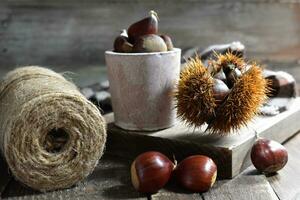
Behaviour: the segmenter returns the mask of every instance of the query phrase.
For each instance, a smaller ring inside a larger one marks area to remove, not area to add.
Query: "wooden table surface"
[[[260,174],[252,167],[247,168],[243,173],[230,180],[218,180],[211,190],[203,194],[191,193],[182,189],[172,181],[163,189],[158,193],[151,196],[146,196],[135,191],[131,184],[130,177],[130,165],[132,161],[124,158],[116,157],[106,154],[100,161],[95,171],[83,182],[69,189],[45,193],[41,193],[31,190],[15,180],[10,176],[3,160],[0,161],[0,168],[1,172],[0,185],[1,198],[6,199],[101,199],[173,199],[203,199],[207,200],[214,199],[251,200],[267,200],[271,199],[290,200],[300,200],[300,150],[299,146],[300,142],[300,134],[298,134],[290,139],[284,144],[288,150],[289,154],[289,161],[286,167],[280,171],[277,175],[269,177]],[[300,62],[296,60],[283,63],[265,60],[263,63],[267,65],[269,69],[286,71],[292,74],[299,83],[300,81]],[[75,82],[82,86],[87,84],[86,77],[93,77],[88,81],[95,81],[96,76],[89,76],[89,74],[101,73],[104,74],[101,79],[105,78],[105,69],[93,66],[83,69],[85,73],[81,73],[80,69],[71,69],[79,74]]]
[[[69,189],[45,193],[39,193],[23,186],[18,182],[9,176],[5,177],[1,176],[1,188],[2,193],[1,197],[5,199],[148,199],[188,199],[225,200],[229,199],[248,200],[256,200],[291,199],[293,200],[300,199],[300,160],[299,158],[300,150],[299,146],[300,142],[300,134],[298,134],[285,143],[285,147],[289,150],[289,160],[287,166],[274,176],[267,177],[258,173],[253,167],[250,167],[241,174],[230,180],[218,180],[211,190],[205,193],[200,194],[196,193],[191,193],[182,189],[176,185],[175,181],[171,180],[164,189],[160,190],[158,193],[151,196],[146,196],[135,191],[131,185],[130,176],[130,166],[131,160],[127,160],[123,158],[115,157],[106,154],[101,160],[95,171],[89,176],[87,180]]]

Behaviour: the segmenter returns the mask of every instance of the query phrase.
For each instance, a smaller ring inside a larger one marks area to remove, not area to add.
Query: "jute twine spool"
[[[17,69],[7,74],[2,81],[0,85],[0,146],[2,154],[15,178],[26,185],[37,190],[44,191],[52,190],[69,187],[82,180],[92,172],[102,155],[106,140],[106,127],[104,119],[99,112],[97,108],[83,97],[73,84],[68,81],[62,76],[50,70],[39,67],[32,66]]]

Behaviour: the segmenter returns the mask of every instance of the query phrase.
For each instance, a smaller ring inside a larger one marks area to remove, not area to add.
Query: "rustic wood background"
[[[171,35],[176,46],[185,49],[197,46],[204,48],[210,44],[223,43],[239,40],[247,46],[247,57],[261,59],[270,69],[287,71],[295,76],[296,80],[300,83],[300,1],[296,0],[168,0],[161,1],[157,0],[35,0],[0,0],[0,77],[9,70],[18,66],[29,65],[41,65],[50,67],[57,71],[71,71],[75,82],[81,85],[88,85],[100,79],[105,79],[104,51],[112,48],[112,41],[120,29],[128,27],[131,23],[145,16],[149,10],[154,9],[160,14],[160,31]],[[235,179],[217,182],[213,189],[204,194],[192,194],[177,189],[171,185],[152,196],[152,199],[253,199],[299,199],[299,175],[299,146],[300,136],[299,134],[285,144],[289,152],[290,160],[286,167],[277,176],[267,177],[259,174],[251,167]],[[1,198],[40,199],[93,199],[97,198],[110,199],[146,199],[133,190],[128,172],[131,161],[123,158],[113,158],[108,156],[103,159],[93,174],[85,181],[79,185],[67,190],[62,190],[44,194],[37,193],[23,186],[8,175],[2,174],[0,181]],[[5,172],[9,171],[0,165],[0,171]]]
[[[184,49],[195,46],[203,48],[211,44],[228,42],[239,40],[246,44],[248,56],[257,58],[277,60],[281,61],[300,58],[300,4],[293,0],[272,0],[266,1],[256,0],[228,1],[216,0],[211,1],[203,0],[166,0],[162,1],[156,0],[87,0],[83,1],[79,0],[0,0],[0,69],[0,73],[17,66],[38,64],[64,70],[69,70],[77,67],[104,66],[104,51],[112,48],[113,38],[118,34],[119,30],[127,27],[133,22],[143,17],[152,9],[156,10],[160,17],[160,32],[171,35],[176,46]]]

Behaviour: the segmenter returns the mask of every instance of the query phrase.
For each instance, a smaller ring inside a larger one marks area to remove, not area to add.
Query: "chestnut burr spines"
[[[266,174],[269,174],[277,172],[285,166],[288,160],[288,153],[285,147],[279,143],[275,141],[266,139],[258,139],[253,146],[251,150],[251,159],[253,164],[257,170]]]

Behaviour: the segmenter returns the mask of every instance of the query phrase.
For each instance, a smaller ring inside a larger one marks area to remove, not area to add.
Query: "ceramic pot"
[[[151,131],[162,129],[170,127],[175,124],[176,113],[174,106],[174,102],[173,93],[179,78],[180,68],[181,49],[175,48],[174,50],[165,52],[145,53],[118,53],[110,51],[105,51],[105,56],[108,72],[108,77],[110,84],[110,91],[112,99],[112,104],[116,125],[124,129],[142,131],[142,130]]]

